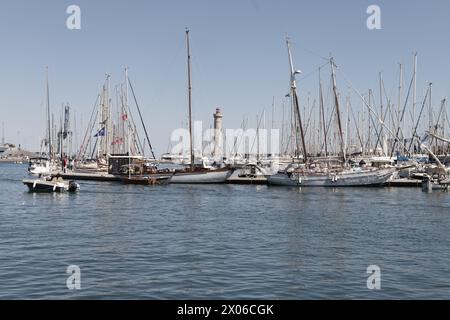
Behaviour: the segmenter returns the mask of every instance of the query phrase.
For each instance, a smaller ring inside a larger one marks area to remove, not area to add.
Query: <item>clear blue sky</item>
[[[184,28],[190,26],[193,60],[194,118],[211,123],[213,110],[219,106],[223,109],[225,127],[238,128],[244,114],[252,119],[264,108],[269,108],[275,95],[277,108],[288,87],[289,76],[284,36],[288,33],[293,42],[295,63],[306,75],[323,63],[322,57],[334,56],[340,67],[360,91],[377,88],[378,71],[384,71],[388,89],[395,88],[399,61],[407,65],[405,84],[410,78],[413,51],[419,52],[418,97],[422,96],[427,82],[433,81],[435,102],[450,94],[450,55],[448,14],[450,10],[450,2],[446,0],[421,1],[407,0],[386,1],[376,0],[316,1],[220,0],[164,1],[44,0],[40,1],[2,0],[0,14],[0,117],[5,123],[7,140],[36,151],[44,134],[44,68],[49,65],[52,109],[57,112],[63,102],[69,102],[85,125],[106,73],[111,74],[113,83],[121,82],[123,66],[128,66],[157,154],[165,153],[171,131],[181,126],[186,117],[186,78]],[[66,8],[72,4],[80,5],[82,12],[82,29],[77,32],[66,29]],[[382,11],[382,30],[369,31],[366,26],[366,8],[371,4],[378,4]],[[308,91],[315,97],[317,93],[317,80],[315,76],[299,82],[299,93],[304,101]],[[342,79],[338,79],[342,93],[348,90]]]

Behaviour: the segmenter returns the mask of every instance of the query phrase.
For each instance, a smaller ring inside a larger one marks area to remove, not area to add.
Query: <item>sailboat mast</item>
[[[125,123],[129,121],[128,117],[130,116],[129,114],[128,95],[129,91],[128,80],[128,67],[126,67],[125,70],[125,86],[124,99],[125,101],[124,106],[124,110],[125,120],[123,123],[124,129],[124,133],[125,135]],[[125,145],[127,149],[128,154],[130,157],[131,147],[131,142],[129,123],[127,123],[126,130],[126,137],[124,135],[124,140],[126,139],[126,143]]]
[[[2,145],[5,145],[5,125],[3,120],[2,123]]]
[[[303,162],[306,163],[307,161],[307,152],[305,140],[304,131],[302,124],[301,114],[299,108],[298,102],[297,89],[295,77],[296,73],[297,74],[301,72],[294,70],[293,62],[292,58],[290,42],[288,38],[286,41],[288,50],[288,54],[290,66],[291,80],[291,93],[294,110],[295,113],[297,114],[298,124],[300,131],[302,145],[303,151]],[[298,156],[300,150],[297,150]],[[297,148],[298,149],[298,145]]]
[[[46,91],[47,117],[47,127],[48,133],[47,131],[48,137],[48,141],[47,139],[49,149],[48,152],[49,158],[52,158],[52,146],[51,129],[50,110],[50,106],[49,89],[48,70],[48,66],[46,66]]]
[[[341,145],[341,150],[344,161],[345,163],[346,159],[346,156],[344,148],[344,143],[342,127],[341,118],[339,107],[339,99],[337,93],[336,79],[335,70],[335,65],[334,60],[332,57],[330,60],[332,72],[333,87],[333,91],[335,99],[335,105],[337,118],[339,134]]]
[[[412,112],[412,123],[414,127],[416,115],[417,94],[417,52],[415,52],[414,55],[413,75],[413,83],[414,81],[413,88],[413,93]],[[414,139],[413,135],[412,137],[411,135],[411,139]]]
[[[327,144],[328,144],[327,139],[327,132],[325,115],[324,104],[323,91],[323,87],[321,78],[320,73],[320,67],[319,69],[319,78],[320,98],[320,107],[322,119],[321,119],[323,127],[324,143],[325,157],[329,156],[328,155]]]
[[[187,54],[187,58],[188,80],[188,96],[189,118],[189,124],[190,146],[190,166],[191,170],[193,170],[194,164],[193,141],[192,124],[192,96],[191,75],[191,58],[190,49],[189,32],[189,28],[186,28],[186,38]]]
[[[379,83],[380,105],[381,115],[381,119],[384,123],[385,117],[384,118],[383,104],[383,88],[382,90],[383,79],[382,72],[380,72],[379,75]],[[378,143],[381,137],[381,145],[382,155],[385,155],[384,144],[384,140],[383,125],[381,125],[380,128],[380,135],[377,140],[377,144],[375,146],[376,149]]]

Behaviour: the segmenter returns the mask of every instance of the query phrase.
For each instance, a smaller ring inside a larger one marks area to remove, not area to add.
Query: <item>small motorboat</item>
[[[31,179],[27,179],[23,180],[23,184],[24,184],[28,187],[30,192],[77,192],[80,188],[79,184],[74,181],[65,181],[60,177],[53,176],[55,177],[49,177],[38,179],[33,180]]]

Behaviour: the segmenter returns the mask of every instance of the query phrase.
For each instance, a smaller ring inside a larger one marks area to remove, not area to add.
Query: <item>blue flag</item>
[[[104,127],[98,131],[94,136],[94,137],[105,136],[106,132],[106,128]]]

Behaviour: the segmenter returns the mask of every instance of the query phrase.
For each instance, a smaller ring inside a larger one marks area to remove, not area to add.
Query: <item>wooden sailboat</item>
[[[186,28],[187,63],[188,75],[188,91],[189,125],[190,149],[190,166],[181,170],[177,170],[171,178],[170,183],[190,184],[221,183],[225,183],[232,172],[230,168],[226,166],[219,168],[211,167],[213,168],[207,168],[195,166],[194,159],[193,139],[192,120],[192,97],[191,74],[191,58],[189,36],[189,29]]]
[[[359,167],[353,168],[347,166],[346,155],[344,144],[344,139],[339,108],[339,99],[337,93],[335,77],[335,65],[332,58],[330,61],[333,79],[333,89],[339,139],[340,145],[340,160],[338,166],[330,167],[328,154],[326,157],[326,166],[321,166],[318,162],[314,163],[309,157],[306,148],[305,137],[302,124],[302,120],[298,102],[296,80],[294,76],[300,72],[295,70],[293,65],[290,42],[287,38],[287,46],[290,66],[291,88],[290,94],[298,128],[300,135],[300,141],[296,136],[297,146],[297,160],[301,160],[302,163],[293,163],[284,170],[268,178],[268,185],[295,186],[345,187],[362,186],[380,186],[389,181],[396,170],[393,168],[388,168],[384,169]],[[302,158],[300,155],[300,142],[302,146]]]

